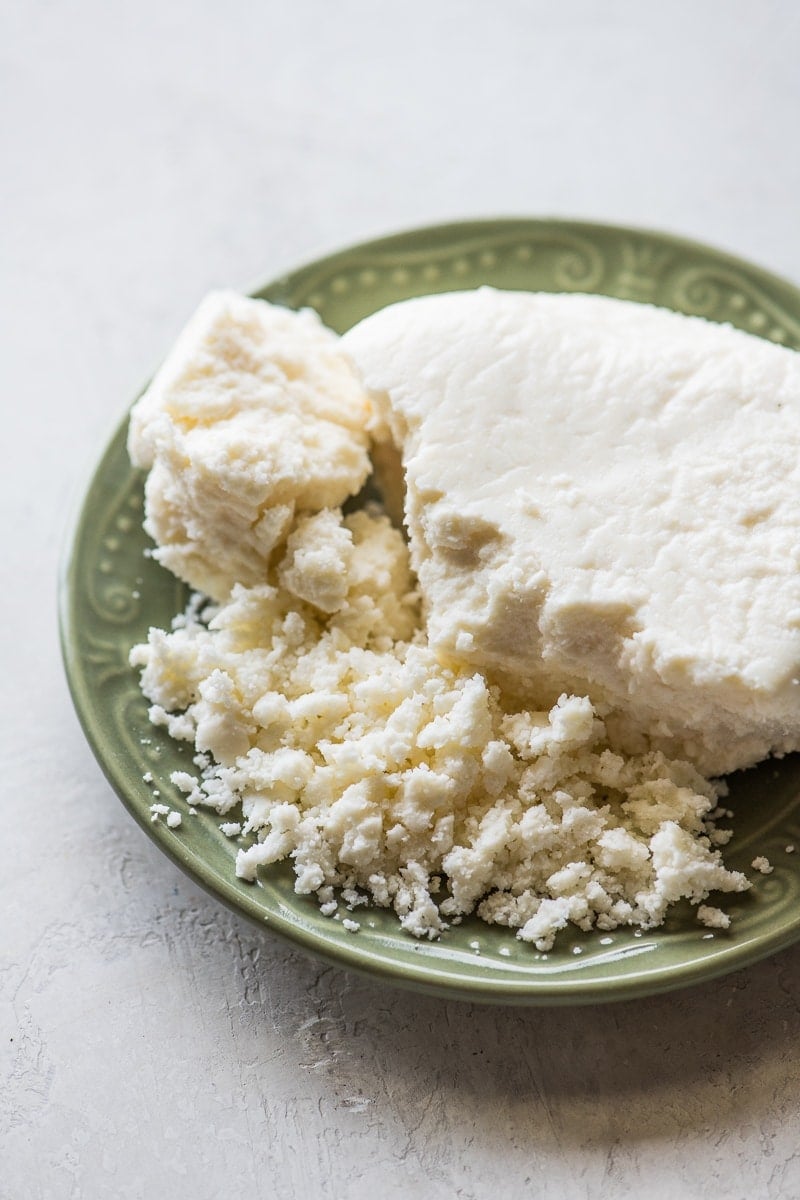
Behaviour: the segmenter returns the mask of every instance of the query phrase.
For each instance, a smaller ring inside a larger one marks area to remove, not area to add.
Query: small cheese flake
[[[785,853],[790,854],[795,852],[795,844],[788,844],[785,848]]]
[[[730,916],[720,909],[714,906],[700,905],[697,910],[697,917],[700,923],[709,928],[726,930],[730,927],[731,921]]]
[[[762,874],[766,875],[772,873],[774,869],[766,856],[758,856],[752,860],[751,867]]]
[[[187,772],[175,770],[171,773],[170,778],[171,782],[181,791],[187,794],[192,792],[197,787],[197,782],[195,778]]]
[[[231,838],[241,835],[242,827],[240,822],[224,822],[219,825],[220,830],[226,837]]]
[[[169,827],[173,829],[180,827],[182,821],[182,817],[180,813],[174,810],[169,812],[166,818],[166,822]]]
[[[349,932],[356,933],[360,930],[361,926],[359,922],[348,918],[345,918],[342,922],[343,928]]]

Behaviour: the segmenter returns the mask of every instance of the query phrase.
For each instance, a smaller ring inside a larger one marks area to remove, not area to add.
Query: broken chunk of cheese
[[[369,474],[369,401],[338,340],[310,309],[298,313],[228,291],[209,294],[186,326],[164,364],[131,413],[128,447],[133,464],[149,470],[145,494],[145,528],[158,544],[154,556],[180,578],[217,600],[225,600],[236,582],[249,586],[264,582],[271,554],[288,536],[298,513],[336,507],[358,491]]]
[[[430,639],[439,656],[478,667],[527,704],[545,707],[567,690],[589,695],[604,714],[611,735],[624,750],[654,745],[710,774],[724,773],[800,746],[800,354],[726,327],[648,306],[598,297],[480,291],[426,297],[390,306],[360,323],[343,339],[402,455],[406,479],[406,518],[426,609]]]

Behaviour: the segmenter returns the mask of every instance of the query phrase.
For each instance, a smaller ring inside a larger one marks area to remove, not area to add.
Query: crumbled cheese
[[[353,545],[352,533],[338,519],[337,514],[328,508],[303,518],[288,539],[286,555],[282,563],[279,578],[280,584],[292,596],[308,603],[325,613],[333,613],[344,605],[348,588],[348,575]]]
[[[166,822],[169,827],[174,829],[180,827],[182,821],[182,817],[180,813],[172,809],[168,814],[166,818]]]
[[[548,708],[563,690],[591,696],[614,744],[635,753],[648,744],[713,776],[751,765],[769,754],[800,750],[798,667],[800,660],[800,354],[727,326],[649,306],[597,296],[532,294],[482,290],[423,297],[388,306],[346,333],[341,344],[360,369],[382,420],[401,450],[412,558],[426,606],[429,638],[437,653],[485,673],[524,701]]]
[[[758,856],[752,860],[751,867],[762,874],[768,874],[772,873],[774,869],[767,858],[764,856]]]
[[[702,905],[697,908],[697,915],[698,921],[706,927],[718,929],[729,929],[731,922],[730,916],[715,906]]]
[[[659,751],[624,757],[609,750],[604,725],[585,698],[562,696],[549,712],[506,712],[482,675],[441,663],[419,634],[407,641],[409,605],[369,591],[369,575],[357,569],[358,548],[381,538],[385,569],[410,588],[406,548],[398,532],[376,513],[361,513],[360,521],[374,524],[369,536],[353,543],[353,585],[337,612],[328,616],[269,582],[253,588],[238,588],[207,622],[197,617],[168,634],[152,629],[147,643],[133,649],[132,660],[143,668],[141,685],[154,707],[177,701],[194,731],[194,744],[215,761],[193,781],[205,804],[224,814],[241,802],[243,829],[257,840],[237,853],[236,874],[250,880],[273,861],[292,859],[298,893],[323,892],[326,914],[337,908],[326,889],[338,886],[351,906],[362,896],[395,909],[404,928],[419,937],[436,937],[452,921],[475,910],[487,922],[507,925],[542,950],[552,946],[556,932],[572,921],[582,928],[659,924],[669,904],[685,896],[699,904],[711,890],[738,891],[748,886],[743,875],[727,871],[708,839],[708,814],[718,805],[718,790],[686,763],[670,761]],[[176,778],[184,791],[192,776]]]
[[[171,773],[170,778],[171,782],[180,790],[188,795],[196,788],[197,784],[196,778],[189,773],[175,770]]]
[[[699,906],[700,921],[720,927],[725,914],[702,903],[712,891],[742,891],[750,885],[741,873],[726,870],[718,849],[728,834],[713,827],[727,788],[664,752],[665,744],[620,752],[608,706],[558,688],[546,704],[528,705],[497,689],[469,656],[485,642],[484,628],[459,629],[452,654],[428,640],[406,545],[401,534],[374,505],[343,515],[340,505],[365,479],[371,404],[335,340],[310,314],[292,314],[224,293],[203,306],[133,414],[129,444],[134,462],[148,468],[146,526],[158,542],[158,560],[216,601],[195,594],[169,631],[154,629],[131,653],[154,724],[193,746],[196,772],[175,771],[170,778],[192,807],[242,815],[219,824],[224,835],[253,839],[236,853],[236,876],[253,882],[272,862],[291,860],[298,894],[316,893],[322,912],[355,933],[360,923],[339,914],[335,888],[349,911],[367,901],[394,909],[404,929],[418,937],[436,937],[470,913],[513,930],[546,956],[560,930],[573,923],[583,930],[657,926],[679,898]],[[432,480],[411,525],[412,545],[425,580],[417,533],[437,485]],[[459,559],[463,527],[456,520],[448,532],[455,576],[469,565]],[[490,558],[488,533],[469,562],[476,575]],[[165,805],[152,806],[153,819],[178,817]],[[439,601],[425,593],[426,615],[435,618]],[[474,474],[475,463],[462,455],[462,469]]]

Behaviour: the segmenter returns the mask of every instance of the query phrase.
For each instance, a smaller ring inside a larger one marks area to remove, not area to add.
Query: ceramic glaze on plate
[[[127,663],[131,645],[145,639],[150,625],[166,627],[186,602],[186,589],[144,554],[149,543],[142,529],[143,476],[130,467],[125,448],[126,416],[91,479],[60,580],[62,645],[73,700],[87,737],[108,780],[139,824],[178,865],[221,901],[263,927],[338,965],[363,971],[391,983],[453,998],[513,1004],[589,1003],[635,997],[698,983],[751,963],[800,939],[800,755],[730,777],[735,836],[724,853],[728,867],[744,870],[755,880],[753,890],[721,901],[733,919],[730,932],[710,931],[699,925],[689,905],[676,905],[664,927],[641,934],[630,929],[585,933],[568,926],[546,956],[515,939],[512,932],[469,918],[435,942],[419,942],[402,931],[392,911],[359,907],[360,933],[349,933],[336,921],[321,916],[314,898],[295,895],[291,868],[286,863],[265,871],[258,886],[236,879],[233,866],[239,841],[222,835],[216,813],[189,815],[185,798],[169,781],[172,770],[192,768],[191,749],[150,725],[137,674]],[[466,223],[413,231],[355,247],[299,269],[257,290],[257,296],[292,307],[313,306],[326,324],[340,333],[380,307],[411,296],[490,285],[507,289],[587,292],[652,303],[721,321],[794,348],[800,348],[800,292],[778,278],[714,250],[661,234],[565,221],[509,220]],[[184,817],[178,830],[150,821],[154,790]],[[764,854],[774,865],[773,873],[764,877],[748,869],[753,857]]]

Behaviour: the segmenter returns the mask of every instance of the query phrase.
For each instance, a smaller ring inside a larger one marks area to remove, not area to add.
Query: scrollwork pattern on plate
[[[132,590],[123,583],[100,576],[95,578],[90,596],[96,614],[104,620],[123,626],[131,622],[141,611],[140,599]]]
[[[800,345],[800,322],[769,297],[749,279],[729,269],[715,266],[695,266],[682,270],[671,282],[670,303],[681,310],[722,322],[729,322],[745,330],[777,342]]]
[[[101,688],[117,677],[130,674],[130,667],[124,644],[118,640],[109,640],[98,636],[92,632],[86,632],[83,652],[85,661],[92,672],[95,685]]]
[[[128,747],[132,760],[137,761],[146,770],[157,765],[162,758],[166,748],[171,755],[177,753],[176,744],[167,738],[165,732],[151,725],[148,718],[148,703],[136,684],[119,693],[114,706],[114,715],[119,738]],[[136,677],[131,672],[131,680]]]
[[[589,242],[575,238],[572,246],[560,255],[553,266],[553,276],[555,283],[566,291],[578,290],[590,292],[598,286],[603,275],[605,263],[602,254]]]
[[[619,298],[654,304],[659,301],[664,279],[674,260],[674,252],[671,248],[655,245],[651,240],[627,238],[620,243],[620,254],[621,262],[613,288],[613,294]]]
[[[140,581],[135,572],[135,559],[131,558],[128,545],[132,536],[140,531],[142,519],[142,481],[137,472],[123,472],[118,488],[97,529],[97,546],[93,567],[88,577],[87,599],[96,617],[115,626],[124,626],[135,620],[141,613],[141,595],[137,585]]]

